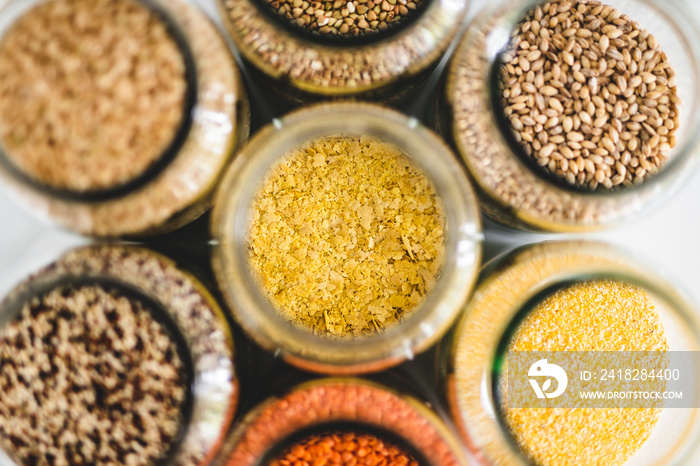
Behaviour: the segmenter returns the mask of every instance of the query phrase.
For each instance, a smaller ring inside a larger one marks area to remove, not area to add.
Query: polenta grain
[[[509,351],[666,351],[668,346],[662,323],[653,303],[641,288],[618,281],[608,280],[597,280],[578,283],[557,291],[539,303],[527,316],[517,329],[510,344]],[[515,440],[527,457],[537,464],[552,466],[576,464],[592,464],[621,465],[634,455],[649,437],[661,413],[661,409],[647,408],[634,409],[624,408],[609,409],[561,408],[536,409],[524,408],[504,408],[506,422]]]
[[[250,265],[267,296],[284,318],[320,334],[339,336],[375,333],[397,323],[419,305],[425,296],[433,287],[443,262],[445,234],[444,207],[431,181],[395,145],[364,137],[327,137],[315,141],[286,155],[267,175],[253,201],[248,239]]]

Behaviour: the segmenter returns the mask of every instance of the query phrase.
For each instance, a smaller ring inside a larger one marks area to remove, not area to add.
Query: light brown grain
[[[51,187],[80,192],[107,189],[126,183],[152,166],[171,142],[182,120],[186,85],[184,59],[162,20],[145,6],[129,0],[52,0],[35,6],[11,27],[0,42],[0,136],[8,159],[33,180]]]
[[[346,37],[350,38],[368,36],[387,29],[397,27],[409,16],[423,7],[423,0],[416,0],[412,9],[407,8],[408,0],[386,0],[382,1],[352,0],[319,1],[307,0],[264,0],[265,4],[275,13],[289,22],[292,26],[316,35]]]
[[[179,430],[182,418],[181,411],[186,392],[183,365],[173,342],[163,326],[152,317],[151,311],[139,301],[128,298],[117,291],[95,286],[64,286],[32,299],[24,305],[18,318],[0,330],[0,354],[2,358],[0,405],[0,444],[25,464],[52,465],[56,464],[147,465],[164,458]]]

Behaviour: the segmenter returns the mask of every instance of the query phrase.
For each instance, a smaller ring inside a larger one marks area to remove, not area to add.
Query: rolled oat
[[[0,136],[6,157],[32,179],[51,188],[79,192],[99,191],[120,186],[139,176],[156,163],[172,140],[184,117],[186,83],[184,58],[166,25],[153,11],[139,3],[128,0],[49,0],[34,7],[9,28],[0,42]]]
[[[141,236],[157,234],[173,230],[199,217],[211,206],[213,191],[224,169],[235,152],[247,139],[249,127],[249,114],[248,103],[240,74],[226,43],[213,23],[196,7],[177,0],[154,0],[149,3],[169,19],[169,24],[182,38],[183,46],[190,50],[193,63],[190,71],[196,83],[195,94],[189,130],[183,134],[178,133],[177,150],[166,159],[167,163],[135,185],[130,185],[104,196],[73,197],[37,188],[36,183],[30,183],[18,176],[4,164],[0,164],[0,177],[31,208],[65,227],[83,234],[102,237]],[[124,39],[129,49],[134,46],[132,41]],[[131,3],[137,0],[109,0]],[[130,121],[138,121],[137,115],[131,115]],[[132,174],[132,168],[123,168],[125,172]],[[73,4],[64,0],[48,0],[63,2],[67,5]],[[99,101],[90,105],[100,106]],[[147,66],[140,71],[148,72]],[[100,30],[110,31],[108,27]]]

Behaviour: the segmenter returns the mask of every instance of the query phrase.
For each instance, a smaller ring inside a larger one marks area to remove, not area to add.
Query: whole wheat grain
[[[504,109],[514,135],[529,156],[549,173],[573,185],[595,189],[599,187],[610,188],[638,184],[661,169],[668,153],[676,144],[675,133],[679,124],[678,106],[680,102],[676,92],[676,75],[655,37],[629,17],[618,10],[594,0],[556,0],[537,5],[519,24],[503,60],[500,76]]]
[[[615,223],[638,214],[641,206],[653,204],[663,189],[633,189],[597,190],[602,195],[592,196],[580,190],[567,189],[547,179],[527,164],[521,162],[504,137],[503,127],[496,124],[493,101],[501,96],[493,94],[492,78],[498,79],[498,62],[494,60],[493,45],[506,46],[510,37],[503,35],[504,27],[512,28],[512,10],[522,8],[522,1],[509,0],[477,18],[465,34],[455,52],[448,71],[446,86],[448,124],[446,128],[458,151],[480,189],[483,210],[491,217],[512,227],[556,232],[590,230]],[[558,99],[549,98],[548,103],[553,106],[548,111],[564,111]],[[517,109],[525,109],[529,102],[519,102],[512,106]],[[570,156],[565,144],[559,151]],[[595,168],[594,160],[589,160],[589,170]],[[524,82],[522,88],[537,89]],[[647,178],[648,183],[656,182],[659,178]],[[679,157],[687,157],[688,153],[678,153]],[[674,178],[668,177],[663,182],[668,183]]]
[[[307,100],[311,97],[365,95],[373,98],[390,96],[435,63],[448,47],[466,11],[466,2],[444,2],[440,0],[419,9],[417,1],[410,0],[404,5],[398,0],[392,8],[405,6],[410,15],[422,15],[411,24],[392,28],[382,42],[331,46],[291,33],[270,20],[255,0],[219,0],[225,12],[224,18],[228,31],[244,58],[274,81],[276,86],[293,98]],[[350,34],[351,25],[347,23],[355,14],[358,28],[362,11],[367,6],[366,16],[372,17],[367,3],[357,2],[354,13],[347,12],[349,17],[342,19]],[[322,15],[318,3],[302,0],[301,6],[307,13],[310,23]],[[368,30],[387,11],[381,10],[377,20],[366,19]],[[282,7],[285,17],[287,13],[281,1],[276,11]],[[336,23],[339,32],[344,25]],[[416,8],[415,14],[410,11],[414,4]],[[373,8],[380,4],[377,0]],[[327,3],[322,3],[324,11]]]
[[[338,0],[324,2],[303,0],[263,0],[267,5],[276,13],[285,19],[293,26],[322,36],[326,35],[344,37],[368,36],[377,32],[397,27],[406,19],[416,11],[424,6],[422,0]]]

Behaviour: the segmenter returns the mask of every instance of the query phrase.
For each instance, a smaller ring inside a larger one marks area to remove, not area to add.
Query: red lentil
[[[228,466],[256,466],[270,448],[290,435],[303,429],[324,423],[336,421],[349,421],[382,428],[406,440],[417,452],[430,459],[432,464],[443,466],[456,466],[464,462],[459,445],[446,428],[426,409],[421,409],[417,403],[373,384],[353,379],[333,379],[314,382],[298,387],[283,397],[269,400],[246,416],[232,436],[228,445]],[[325,465],[335,464],[300,460],[290,465]],[[380,462],[375,465],[389,465],[402,463]],[[353,463],[348,460],[347,464],[361,465],[365,463]]]
[[[419,466],[418,462],[411,455],[395,445],[385,442],[375,435],[369,434],[357,434],[353,432],[336,432],[322,435],[313,435],[291,446],[276,459],[270,463],[270,466],[294,466],[308,464],[323,466],[340,466],[344,465],[363,466]]]

